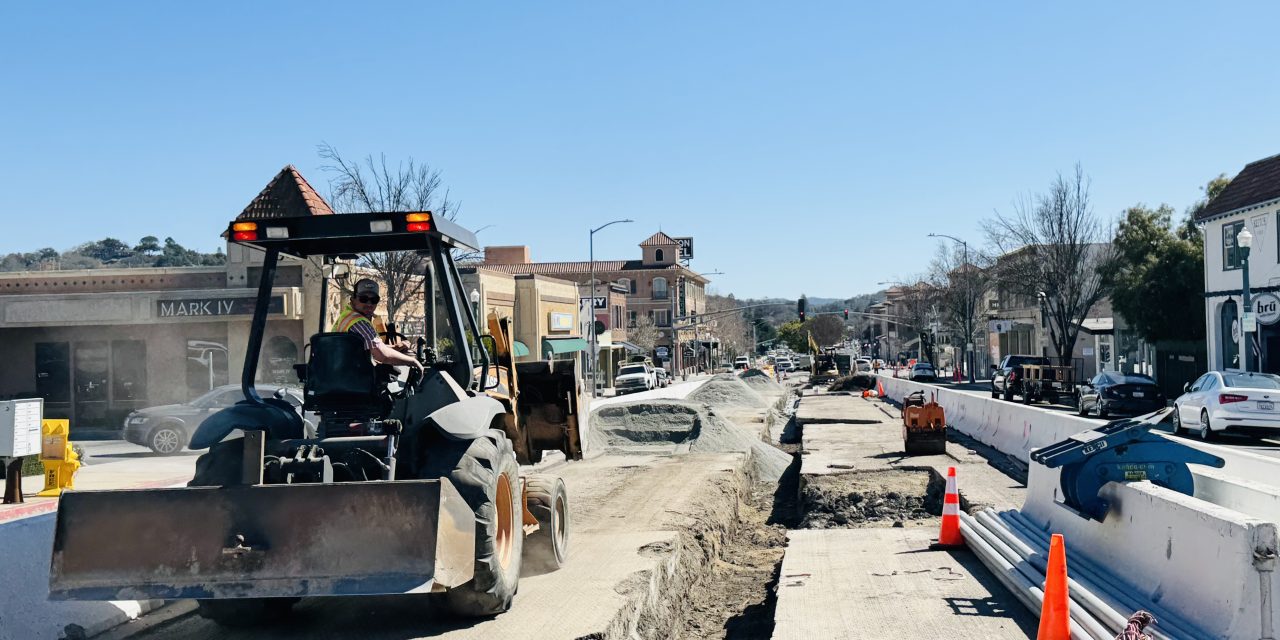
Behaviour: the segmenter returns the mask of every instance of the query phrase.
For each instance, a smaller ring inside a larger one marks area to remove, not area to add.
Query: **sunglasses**
[[[377,304],[380,300],[380,296],[372,296],[362,295],[357,297],[357,300],[362,303],[369,304]]]

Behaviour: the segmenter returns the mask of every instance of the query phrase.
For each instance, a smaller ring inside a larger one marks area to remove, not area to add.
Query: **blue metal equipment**
[[[1188,495],[1194,494],[1194,479],[1187,465],[1198,464],[1220,468],[1226,464],[1222,458],[1150,432],[1150,428],[1168,416],[1171,409],[1165,409],[1139,418],[1116,420],[1098,428],[1077,433],[1062,441],[1031,452],[1030,459],[1049,468],[1061,467],[1061,484],[1063,505],[1080,516],[1102,521],[1111,505],[1097,494],[1108,481],[1127,482],[1147,480],[1156,485]]]

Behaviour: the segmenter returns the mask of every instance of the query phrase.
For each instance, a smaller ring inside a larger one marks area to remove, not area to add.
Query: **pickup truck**
[[[619,396],[628,393],[652,390],[656,385],[656,375],[651,367],[645,363],[629,363],[621,367],[614,381],[615,394]]]
[[[1010,355],[1004,357],[998,365],[992,365],[991,398],[1002,398],[1007,401],[1013,401],[1015,395],[1020,396],[1023,403],[1028,404],[1037,401],[1046,401],[1057,404],[1063,395],[1069,395],[1074,392],[1073,367],[1053,366],[1047,357],[1024,355]]]

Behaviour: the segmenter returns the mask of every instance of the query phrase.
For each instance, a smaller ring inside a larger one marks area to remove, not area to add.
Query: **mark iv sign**
[[[156,315],[160,318],[191,317],[214,317],[252,315],[256,300],[253,296],[242,298],[198,298],[175,300],[156,300]],[[282,314],[284,310],[284,296],[275,296],[270,299],[268,307],[268,314]]]

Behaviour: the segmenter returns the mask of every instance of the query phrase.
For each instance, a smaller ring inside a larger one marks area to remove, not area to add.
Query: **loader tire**
[[[298,602],[299,598],[248,598],[238,599],[197,600],[199,615],[222,626],[232,628],[256,627],[279,622],[287,618],[293,605]],[[187,485],[193,487],[222,486],[238,484],[241,480],[241,470],[243,462],[243,439],[238,438],[215,444],[197,459],[194,477]]]
[[[476,517],[476,539],[474,575],[472,580],[445,593],[445,601],[449,610],[460,617],[481,617],[497,615],[509,609],[517,589],[521,568],[523,542],[522,511],[518,467],[511,442],[501,430],[490,429],[481,437],[468,441],[441,440],[429,451],[420,476],[425,479],[447,478],[471,508]]]
[[[526,492],[528,509],[538,520],[539,530],[526,537],[523,564],[524,575],[537,575],[558,570],[564,565],[567,554],[571,525],[571,520],[566,489],[563,480],[557,476],[543,475],[531,475],[526,477]]]

